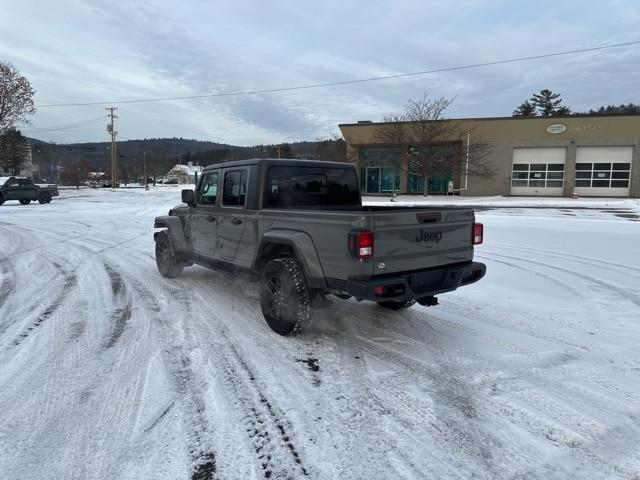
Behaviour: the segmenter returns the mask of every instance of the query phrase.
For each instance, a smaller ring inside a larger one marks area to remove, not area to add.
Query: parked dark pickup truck
[[[0,177],[0,205],[9,200],[18,200],[21,204],[26,205],[33,201],[37,200],[41,204],[51,203],[52,197],[59,195],[58,190],[56,185],[35,185],[30,178],[11,176],[9,177]]]
[[[354,165],[345,163],[291,160],[256,159],[209,166],[203,172],[195,190],[182,190],[182,200],[186,205],[171,209],[168,215],[155,218],[156,261],[160,273],[168,278],[178,276],[185,266],[196,264],[208,267],[230,266],[260,277],[259,293],[261,309],[268,325],[283,336],[303,328],[310,322],[313,307],[320,307],[327,303],[326,295],[374,301],[384,307],[396,310],[415,304],[437,305],[436,295],[476,282],[485,275],[485,264],[473,262],[474,245],[483,242],[483,226],[474,222],[474,211],[468,208],[365,206],[361,203],[358,174]]]

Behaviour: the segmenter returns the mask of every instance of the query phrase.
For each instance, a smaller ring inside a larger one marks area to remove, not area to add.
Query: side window
[[[224,183],[223,202],[223,206],[243,207],[245,203],[246,189],[247,172],[244,170],[240,171],[225,172]]]
[[[14,178],[10,178],[5,184],[7,186],[14,186],[18,185],[18,180]]]
[[[32,182],[28,179],[19,179],[18,182],[19,185],[22,186],[27,186],[32,185]]]
[[[216,201],[218,184],[218,172],[207,174],[202,178],[197,194],[197,203],[205,205],[215,205]]]

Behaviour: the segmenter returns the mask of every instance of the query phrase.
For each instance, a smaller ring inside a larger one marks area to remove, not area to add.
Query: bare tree
[[[9,63],[0,61],[0,133],[22,122],[28,123],[26,116],[32,114],[36,111],[33,99],[34,91],[29,82],[14,66]]]
[[[142,155],[132,155],[127,157],[122,161],[120,162],[121,166],[121,174],[126,185],[132,180],[138,182],[144,177],[144,171],[143,160]]]
[[[65,160],[62,162],[60,176],[60,182],[65,185],[74,186],[78,189],[81,184],[88,180],[91,169],[91,165],[89,161],[84,159],[79,161]]]
[[[147,156],[147,174],[153,181],[153,185],[155,186],[159,177],[166,175],[169,171],[178,161],[163,153],[156,153],[150,152]]]
[[[496,172],[485,161],[491,147],[472,134],[471,130],[465,130],[462,122],[446,119],[444,113],[454,100],[442,97],[431,101],[425,93],[422,99],[416,100],[411,99],[405,105],[402,112],[384,117],[384,121],[375,127],[374,135],[378,143],[393,146],[398,146],[400,150],[397,167],[406,172],[421,175],[424,183],[424,196],[428,195],[428,181],[431,176],[453,169],[455,159],[454,150],[456,146],[460,152],[464,146],[469,155],[469,174],[484,177],[492,177]],[[465,142],[473,136],[473,143],[469,142],[468,150]]]
[[[19,175],[24,168],[28,166],[28,145],[26,139],[19,130],[12,127],[0,134],[0,169],[12,175]]]

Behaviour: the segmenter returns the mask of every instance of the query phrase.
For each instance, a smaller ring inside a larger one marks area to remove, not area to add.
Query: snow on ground
[[[391,197],[371,196],[364,196],[362,201],[372,205],[381,205],[398,204],[402,206],[417,205],[451,205],[492,207],[553,208],[568,208],[572,209],[591,208],[623,208],[640,209],[640,199],[622,198],[580,197],[576,199],[565,197],[523,197],[511,196],[507,197],[501,196],[484,197],[470,196],[451,196],[435,195],[425,197],[421,195],[398,195],[391,201]]]
[[[159,276],[153,258],[152,219],[178,202],[179,188],[151,189],[66,191],[49,205],[7,203],[0,208],[0,475],[6,479],[91,478],[108,479],[301,478],[472,478],[581,479],[640,478],[640,220],[636,201],[616,201],[590,210],[510,208],[481,211],[476,215],[485,225],[485,244],[477,248],[477,257],[488,264],[488,274],[480,283],[440,297],[441,306],[390,312],[371,304],[336,300],[331,308],[317,312],[313,327],[304,337],[282,338],[272,333],[261,318],[255,284],[228,274],[192,267],[174,281]]]

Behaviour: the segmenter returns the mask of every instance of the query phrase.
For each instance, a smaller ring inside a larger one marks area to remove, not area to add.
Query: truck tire
[[[5,200],[3,195],[0,192],[0,205],[2,205],[3,204]]]
[[[260,304],[263,315],[267,323],[272,330],[280,335],[286,336],[293,332],[299,333],[309,326],[312,316],[312,310],[303,272],[298,261],[292,258],[278,258],[268,262],[262,271],[259,289]]]
[[[51,195],[47,193],[42,193],[39,195],[38,202],[41,204],[47,204],[51,202]]]
[[[29,199],[21,199],[19,200],[20,204],[25,205],[26,205],[30,204],[31,200]]]
[[[182,273],[184,266],[176,254],[175,247],[171,238],[165,230],[158,233],[156,240],[155,252],[157,268],[161,275],[167,278],[174,278],[178,276]]]
[[[387,301],[377,302],[378,305],[385,308],[393,310],[400,310],[404,309],[409,308],[416,303],[415,299],[402,302],[394,301]]]

